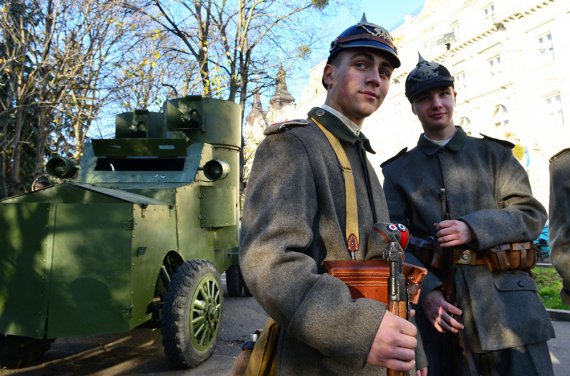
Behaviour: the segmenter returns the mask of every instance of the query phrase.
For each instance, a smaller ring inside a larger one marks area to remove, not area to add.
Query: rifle
[[[388,281],[388,310],[392,313],[404,319],[408,319],[408,299],[406,279],[403,273],[403,267],[404,251],[398,242],[391,241],[385,253],[384,257],[390,264],[390,275]],[[396,371],[391,369],[387,369],[387,376],[403,376],[407,374],[405,371]]]
[[[436,241],[435,245],[437,253],[439,251],[442,263],[440,263],[443,276],[443,290],[445,299],[453,305],[457,305],[455,297],[454,270],[455,261],[453,249],[443,249]],[[464,331],[460,330],[457,335],[452,337],[453,346],[459,346],[462,350],[467,367],[468,374],[472,376],[477,376],[478,374],[468,340]],[[450,216],[447,205],[446,188],[440,188],[439,196],[440,202],[440,212],[442,220],[449,220]],[[454,315],[449,315],[453,318],[460,322],[460,319]],[[454,371],[458,369],[456,366]]]
[[[435,239],[435,244],[434,242],[436,252],[439,253],[442,262],[440,264],[443,277],[443,290],[445,299],[450,303],[455,304],[454,273],[454,268],[453,249],[448,249],[444,250]],[[446,188],[440,188],[439,196],[440,204],[440,216],[441,220],[450,220],[450,215],[447,206]]]

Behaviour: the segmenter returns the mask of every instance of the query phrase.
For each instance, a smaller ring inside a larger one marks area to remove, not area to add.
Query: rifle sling
[[[321,130],[326,137],[334,151],[341,166],[344,178],[346,207],[346,229],[345,233],[347,245],[349,251],[352,259],[356,259],[356,253],[359,247],[359,241],[358,218],[356,192],[354,179],[350,163],[337,137],[329,131],[319,122],[315,119],[311,118]]]

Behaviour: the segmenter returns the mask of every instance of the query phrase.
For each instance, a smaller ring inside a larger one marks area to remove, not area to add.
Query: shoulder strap
[[[298,126],[304,126],[308,124],[309,122],[305,119],[294,119],[296,120],[291,120],[272,124],[268,126],[264,129],[264,135],[266,136],[277,133],[283,132],[284,130],[292,128]]]
[[[508,148],[513,149],[515,146],[516,145],[506,140],[503,140],[491,137],[482,133],[480,133],[484,140],[491,141],[498,143]]]
[[[403,149],[399,151],[396,155],[388,159],[382,163],[381,163],[380,167],[382,168],[393,161],[397,159],[403,155],[407,152],[407,147],[404,147]]]
[[[325,135],[332,147],[342,168],[344,178],[346,205],[346,229],[345,233],[346,237],[347,245],[349,251],[352,259],[356,259],[356,252],[358,251],[359,243],[358,218],[356,192],[354,179],[350,163],[337,137],[335,136],[320,123],[316,119],[311,118],[317,125]]]
[[[567,149],[564,149],[555,154],[549,159],[549,163],[550,163],[562,155],[570,151],[570,148],[565,148]]]

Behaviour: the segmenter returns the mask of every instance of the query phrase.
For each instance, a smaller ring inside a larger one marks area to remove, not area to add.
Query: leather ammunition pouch
[[[502,244],[483,251],[477,251],[466,249],[456,249],[452,250],[435,247],[433,242],[423,239],[414,237],[411,241],[408,250],[414,254],[423,264],[430,268],[439,269],[440,267],[441,252],[445,252],[450,251],[454,252],[453,263],[464,265],[485,265],[490,272],[498,272],[520,270],[526,271],[532,269],[536,264],[538,251],[536,245],[532,242],[519,242]]]
[[[370,298],[388,304],[388,280],[390,276],[390,265],[388,261],[380,260],[332,260],[322,262],[325,272],[343,281],[348,287],[351,293],[352,299],[363,298]],[[407,281],[407,289],[409,302],[417,305],[421,289],[421,284],[427,273],[427,269],[407,263],[403,263],[403,273]]]
[[[517,243],[513,243],[503,244],[483,251],[483,257],[488,270],[492,272],[499,272],[511,270],[522,270],[524,271],[532,269],[537,263],[537,250],[536,245],[532,242]]]

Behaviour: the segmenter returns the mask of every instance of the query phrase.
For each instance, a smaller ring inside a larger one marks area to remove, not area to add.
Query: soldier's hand
[[[436,224],[437,233],[436,234],[438,242],[442,247],[453,247],[468,243],[474,239],[474,235],[470,227],[465,222],[456,220],[445,220]]]
[[[416,370],[416,376],[426,376],[428,375],[428,371],[427,367],[425,367],[419,370]]]
[[[386,311],[376,335],[367,359],[369,364],[388,368],[399,371],[408,371],[414,369],[415,365],[415,349],[417,345],[417,328],[410,322],[395,315],[388,311]]]
[[[443,293],[439,290],[433,290],[423,299],[422,308],[427,318],[438,332],[442,333],[446,332],[459,333],[457,332],[465,327],[460,322],[456,320],[454,316],[458,316],[462,314],[462,310],[445,300]]]

